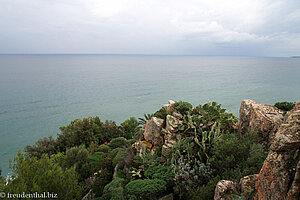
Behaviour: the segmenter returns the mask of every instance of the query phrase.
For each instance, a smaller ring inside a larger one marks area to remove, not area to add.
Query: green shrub
[[[273,105],[279,109],[280,109],[284,111],[288,111],[292,110],[295,106],[295,102],[278,102]]]
[[[160,179],[147,179],[141,180],[143,179],[139,179],[130,182],[125,186],[125,190],[127,194],[131,197],[133,196],[140,200],[147,199],[151,200],[153,199],[157,199],[162,196],[163,196],[166,189],[166,182]]]
[[[126,178],[126,174],[123,170],[119,169],[117,171],[117,177],[120,178]]]
[[[217,183],[221,180],[219,176],[216,176],[216,177],[210,180],[206,185],[202,185],[195,190],[192,195],[191,199],[194,200],[205,200],[214,199],[214,194]]]
[[[265,145],[253,143],[250,147],[250,149],[248,157],[244,164],[245,165],[241,165],[243,170],[243,176],[250,174],[253,174],[258,173],[262,166],[265,159],[266,159],[268,152],[264,146]]]
[[[31,145],[27,145],[25,148],[25,152],[27,152],[30,156],[34,156],[39,158],[43,155],[41,154],[47,154],[49,155],[57,153],[57,149],[56,140],[51,136],[47,137],[45,137],[42,139],[37,140],[34,145],[30,146]]]
[[[122,187],[118,187],[120,188],[116,188],[112,194],[112,196],[110,200],[126,200],[124,188]]]
[[[115,189],[120,187],[124,187],[126,183],[126,180],[122,178],[118,178],[113,180],[105,186],[103,191],[104,195],[106,193],[110,193],[114,192]]]
[[[158,165],[156,166],[152,166],[146,171],[145,172],[144,176],[150,179],[159,179],[163,180],[167,183],[173,181],[173,180],[175,177],[174,173],[172,172],[172,168],[169,166]]]
[[[117,137],[119,138],[115,138],[110,141],[109,146],[109,147],[113,149],[118,148],[125,148],[130,146],[130,144],[128,140],[126,138],[122,137]]]
[[[127,134],[118,127],[115,122],[106,120],[104,124],[101,122],[99,117],[89,117],[87,118],[73,120],[70,124],[66,126],[60,127],[61,133],[57,134],[58,135],[57,139],[53,139],[51,136],[47,138],[46,137],[37,141],[34,145],[30,146],[26,146],[25,150],[30,156],[34,156],[41,157],[41,155],[45,153],[49,155],[54,154],[58,152],[63,152],[67,149],[76,146],[84,145],[92,152],[98,151],[97,145],[102,144],[109,141],[114,138],[123,137]]]
[[[123,151],[124,151],[124,148],[120,148],[118,147],[114,149],[112,149],[111,153],[116,155],[118,152]]]
[[[162,107],[162,108],[154,113],[153,116],[158,118],[163,119],[165,120],[167,115],[166,108],[167,107]]]
[[[130,119],[126,120],[122,123],[121,124],[122,127],[125,133],[126,138],[129,139],[134,137],[138,132],[139,123],[138,122],[135,117],[130,117]]]
[[[90,158],[90,162],[94,167],[97,166],[100,161],[100,160],[105,158],[105,153],[103,152],[96,152],[92,154]]]
[[[222,179],[228,179],[232,180],[234,179],[238,180],[246,175],[258,173],[267,155],[267,147],[260,143],[261,139],[256,132],[248,132],[240,138],[235,133],[229,134],[225,134],[221,135],[218,139],[216,139],[210,153],[212,155],[209,161],[212,165],[212,167],[216,169],[218,174],[222,175]]]
[[[121,130],[119,126],[117,126],[115,121],[107,120],[102,125],[101,127],[100,125],[98,132],[95,132],[95,134],[98,140],[98,144],[103,144],[103,143],[111,141],[111,139],[119,137],[125,137],[125,132]]]
[[[108,153],[102,154],[100,159],[98,163],[97,162],[95,166],[93,166],[94,172],[98,173],[96,174],[94,183],[92,187],[93,192],[97,195],[95,196],[102,196],[104,187],[110,182],[111,182],[114,170],[113,166],[112,165],[112,160],[114,157],[116,155],[110,152]]]
[[[50,158],[44,153],[40,159],[36,157],[31,157],[27,154],[23,154],[19,152],[14,159],[14,163],[12,167],[14,173],[12,179],[8,181],[8,185],[5,187],[6,192],[15,193],[31,193],[38,192],[36,193],[50,192],[57,193],[58,198],[64,200],[68,200],[79,199],[81,196],[81,188],[78,183],[78,175],[75,170],[75,167],[68,168],[64,170],[60,165]]]
[[[127,153],[125,152],[120,152],[113,158],[112,163],[113,164],[111,165],[116,166],[118,162],[119,164],[127,155]]]
[[[216,139],[214,144],[210,153],[212,156],[210,159],[210,161],[214,167],[218,169],[223,170],[234,168],[236,167],[239,162],[245,161],[249,153],[249,148],[244,143],[240,141],[238,135],[234,134],[224,134],[220,136],[220,137]]]
[[[80,182],[84,180],[90,176],[92,172],[92,167],[90,162],[90,155],[87,149],[82,145],[78,147],[73,147],[69,149],[66,150],[66,158],[65,163],[66,161],[66,167],[69,168],[75,166],[76,171],[79,175],[79,180]]]
[[[175,103],[171,106],[175,109],[175,110],[179,112],[183,115],[185,115],[187,112],[188,111],[193,108],[192,104],[191,104],[187,102],[179,101]]]
[[[190,199],[191,195],[190,191],[194,191],[195,190],[197,186],[205,184],[213,177],[213,171],[215,171],[211,168],[209,163],[205,164],[197,160],[190,162],[186,159],[186,158],[182,157],[177,161],[178,164],[172,167],[175,169],[175,183],[174,190],[177,195],[182,199]]]
[[[84,144],[87,148],[93,142],[97,142],[97,139],[94,132],[95,122],[95,118],[89,117],[90,118],[79,119],[73,120],[70,124],[66,126],[60,127],[61,132],[58,136],[56,141],[59,151],[64,151],[68,148],[81,145]]]
[[[98,152],[108,153],[111,149],[110,146],[103,144],[98,147]]]

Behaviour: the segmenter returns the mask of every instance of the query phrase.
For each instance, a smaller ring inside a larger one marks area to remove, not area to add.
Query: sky
[[[194,55],[223,56],[289,56],[300,55],[300,0],[171,0],[29,0],[0,0],[0,54],[62,53],[134,54]]]

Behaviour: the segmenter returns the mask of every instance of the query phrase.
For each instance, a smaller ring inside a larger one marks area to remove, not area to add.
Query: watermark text
[[[32,193],[24,193],[26,192],[20,193],[10,193],[0,192],[0,198],[13,199],[17,199],[15,198],[21,199],[25,199],[29,198],[34,199],[41,199],[39,198],[45,199],[57,199],[58,197],[56,193],[50,192],[46,192],[40,193],[36,192]]]

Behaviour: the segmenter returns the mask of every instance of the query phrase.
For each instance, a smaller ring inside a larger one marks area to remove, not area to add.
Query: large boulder
[[[239,183],[227,180],[222,180],[218,182],[215,189],[214,200],[228,200],[232,199],[234,194],[235,195],[239,196],[244,200],[253,199],[254,196],[256,191],[255,190],[255,185],[258,175],[259,174],[255,174],[253,175],[249,175],[242,178],[241,178]]]
[[[214,200],[228,200],[232,199],[232,194],[239,194],[239,187],[238,183],[236,183],[232,181],[226,180],[222,180],[217,183],[214,196]]]
[[[294,194],[299,192],[299,160],[300,138],[300,102],[297,102],[295,107],[293,111],[289,113],[286,119],[280,127],[275,136],[270,148],[270,151],[264,163],[256,182],[256,191],[255,199],[268,199],[277,200],[288,199],[293,200],[299,199],[299,194]],[[298,169],[298,173],[296,173],[296,169]]]
[[[297,165],[296,172],[294,178],[294,180],[290,189],[289,190],[288,194],[287,195],[287,200],[293,200],[300,199],[300,160]]]
[[[146,122],[145,126],[145,130],[143,134],[146,141],[154,145],[154,146],[158,146],[162,144],[163,144],[163,140],[162,129],[164,124],[164,120],[156,117],[152,117],[151,119]]]
[[[258,175],[259,174],[255,174],[253,175],[249,175],[240,179],[240,183],[239,183],[241,191],[241,193],[245,200],[246,199],[253,199],[253,198],[255,194],[255,185]]]
[[[241,134],[245,133],[250,130],[255,129],[257,130],[259,135],[268,140],[270,135],[276,133],[276,132],[281,124],[283,119],[283,115],[284,111],[280,110],[277,108],[273,106],[266,104],[260,104],[255,102],[251,100],[243,100],[241,104],[240,110],[239,113],[239,133]]]

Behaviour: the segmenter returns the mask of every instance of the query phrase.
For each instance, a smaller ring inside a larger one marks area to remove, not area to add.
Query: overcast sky
[[[271,56],[283,56],[300,55],[300,0],[0,0],[0,53],[88,53],[119,54],[175,54],[220,55]]]

